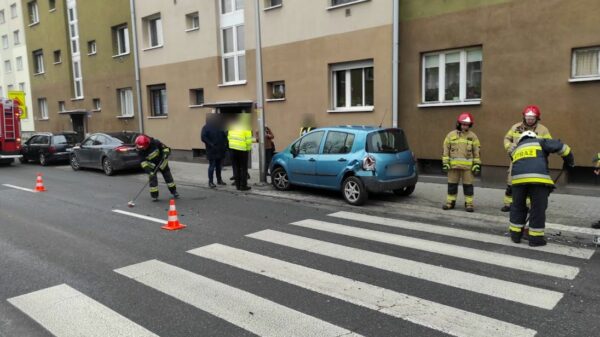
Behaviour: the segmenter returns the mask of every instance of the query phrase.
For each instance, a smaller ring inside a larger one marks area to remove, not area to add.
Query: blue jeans
[[[210,184],[211,183],[213,183],[213,176],[216,170],[216,174],[217,180],[218,182],[222,181],[221,173],[222,171],[222,159],[216,159],[212,160],[209,160],[208,176]]]

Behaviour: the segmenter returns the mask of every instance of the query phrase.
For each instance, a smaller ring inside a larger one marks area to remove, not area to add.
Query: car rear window
[[[116,142],[123,144],[134,144],[135,140],[138,135],[139,134],[133,133],[109,133],[108,135],[113,138]]]
[[[65,144],[73,145],[77,143],[77,135],[73,134],[68,134],[64,135],[55,135],[53,138],[53,143],[58,145]]]
[[[402,152],[408,150],[408,146],[404,132],[400,129],[388,129],[370,133],[367,137],[367,152],[376,153],[393,153]]]

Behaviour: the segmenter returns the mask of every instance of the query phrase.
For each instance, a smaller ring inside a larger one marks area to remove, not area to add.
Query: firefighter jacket
[[[465,132],[453,130],[446,137],[444,141],[442,162],[449,165],[451,169],[461,169],[470,170],[474,164],[481,164],[480,155],[480,143],[475,133],[469,130]]]
[[[522,133],[526,131],[531,131],[535,132],[538,136],[538,138],[545,139],[552,139],[551,135],[549,131],[543,124],[537,123],[532,127],[528,126],[523,122],[514,124],[510,129],[509,129],[504,138],[504,145],[505,151],[510,154],[518,145],[519,139]]]
[[[593,160],[594,163],[595,161],[595,166],[596,168],[600,168],[600,151]]]
[[[239,127],[235,127],[228,131],[227,136],[228,141],[230,149],[240,151],[244,151],[246,152],[251,151],[253,138],[252,137],[252,132],[251,130]]]
[[[574,161],[570,147],[558,140],[533,138],[527,138],[520,142],[511,154],[512,162],[512,168],[511,175],[512,185],[527,184],[540,184],[554,186],[554,182],[550,176],[548,166],[548,157],[550,153],[556,153],[562,157],[565,162],[570,166],[574,166]]]
[[[158,165],[160,165],[160,170],[164,170],[168,164],[168,160],[167,159],[170,154],[171,149],[164,144],[158,139],[151,138],[148,148],[139,152],[142,159],[141,166],[147,173],[151,173],[155,171]]]

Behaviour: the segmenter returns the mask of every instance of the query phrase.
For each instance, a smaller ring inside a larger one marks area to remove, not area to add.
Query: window
[[[199,23],[200,25],[199,18],[199,14],[198,12],[194,12],[186,15],[186,25],[187,31],[190,31],[199,29]]]
[[[245,49],[245,43],[244,25],[239,25],[241,26],[230,27],[222,29],[222,51],[223,55],[222,59],[223,75],[223,79],[224,83],[244,81],[246,78]]]
[[[39,98],[38,101],[38,106],[40,114],[40,118],[43,120],[47,120],[48,118],[48,109],[47,102],[46,98]]]
[[[350,153],[352,148],[355,136],[352,134],[342,132],[330,131],[329,130],[323,150],[323,154],[345,154]]]
[[[129,37],[127,25],[121,25],[112,28],[113,34],[113,52],[115,56],[119,56],[127,54],[130,52],[129,47]]]
[[[33,52],[34,70],[34,74],[40,74],[44,73],[44,66],[43,51],[40,49]]]
[[[54,11],[56,8],[56,1],[54,0],[49,0],[49,9],[50,11]]]
[[[19,91],[25,91],[25,84],[24,82],[20,82],[19,85]]]
[[[346,4],[350,4],[356,2],[362,2],[367,0],[331,0],[331,6],[338,6]]]
[[[8,92],[9,92],[14,90],[14,86],[15,85],[11,84],[7,86]]]
[[[17,5],[18,4],[14,3],[10,6],[11,14],[11,18],[15,18],[18,17]]]
[[[82,98],[84,97],[83,93],[83,89],[82,86],[83,82],[81,68],[81,63],[78,61],[74,61],[73,64],[73,69],[74,91],[74,97],[78,99]]]
[[[20,56],[16,58],[16,70],[18,71],[22,71],[23,69],[23,58]]]
[[[119,105],[122,117],[133,117],[133,92],[131,88],[123,88],[117,90],[118,94],[119,101]],[[100,101],[98,98],[98,108]]]
[[[27,4],[28,8],[29,24],[32,25],[38,23],[39,23],[39,17],[38,6],[37,1],[32,1]]]
[[[324,131],[319,131],[308,134],[292,145],[292,153],[297,153],[298,155],[307,154],[318,154],[320,146],[324,133]]]
[[[5,59],[4,64],[5,73],[11,73],[12,71],[12,66],[10,60],[6,60]]]
[[[101,102],[99,98],[95,98],[94,97],[93,102],[94,111],[100,111],[101,109]]]
[[[221,14],[227,14],[236,11],[245,9],[244,8],[244,0],[220,0],[221,6]]]
[[[399,129],[390,129],[370,133],[367,137],[367,146],[366,150],[370,153],[395,153],[402,152],[408,150],[408,144],[405,135],[403,131]]]
[[[474,49],[455,50],[436,53],[428,53],[423,55],[422,68],[422,99],[423,103],[447,103],[473,101],[479,101],[482,96],[482,48],[472,48]]]
[[[164,116],[168,115],[168,110],[167,95],[166,86],[163,84],[159,85],[148,86],[149,92],[151,115],[154,116]]]
[[[9,47],[9,40],[8,35],[2,35],[2,43],[3,49],[8,49]]]
[[[204,91],[201,87],[196,89],[190,89],[190,105],[192,106],[196,106],[203,105],[204,103]]]
[[[93,55],[97,53],[96,45],[96,41],[94,40],[90,41],[88,41],[88,55]]]
[[[276,81],[274,82],[268,82],[267,85],[268,91],[267,96],[268,94],[268,99],[284,99],[285,97],[285,82],[283,81]]]
[[[0,10],[0,24],[4,24],[5,22],[5,13],[4,9],[2,10]]]
[[[265,9],[267,9],[273,7],[281,6],[282,4],[282,0],[265,0],[265,6],[264,4]]]
[[[15,30],[13,33],[14,46],[15,45],[19,45],[20,43],[20,34],[19,30]]]
[[[347,109],[364,110],[364,107],[372,108],[374,104],[374,69],[372,60],[371,61],[359,62],[334,65],[331,67],[332,73],[332,80],[333,106],[334,110],[342,110]]]
[[[58,110],[59,112],[63,112],[66,111],[65,102],[63,101],[59,101],[58,104]]]
[[[591,78],[600,77],[600,47],[596,47],[594,48],[587,48],[577,49],[573,50],[572,57],[572,79],[587,78]]]
[[[144,28],[144,37],[146,48],[150,48],[159,47],[163,45],[162,23],[161,19],[160,14],[156,14],[142,19]]]
[[[55,50],[54,53],[54,64],[60,64],[62,61],[61,51],[59,50]]]

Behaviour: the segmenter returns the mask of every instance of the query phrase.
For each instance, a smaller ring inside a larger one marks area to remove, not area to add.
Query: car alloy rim
[[[278,172],[274,177],[277,187],[281,188],[285,188],[286,187],[288,182],[287,179],[286,174],[282,172]]]
[[[349,181],[346,185],[344,191],[347,199],[353,202],[354,202],[359,198],[360,194],[359,188],[357,183],[353,181]]]
[[[72,166],[77,167],[79,166],[77,160],[75,156],[72,156],[71,158],[71,162]]]
[[[111,161],[105,160],[104,163],[104,169],[106,173],[108,173],[112,172],[112,168],[110,162]]]
[[[40,157],[40,164],[41,164],[43,165],[46,161],[45,155],[41,154]]]

